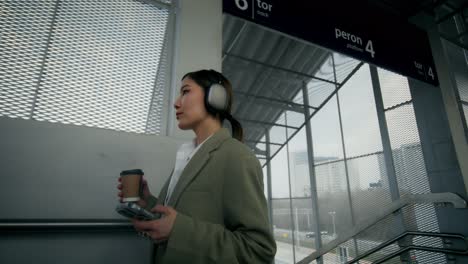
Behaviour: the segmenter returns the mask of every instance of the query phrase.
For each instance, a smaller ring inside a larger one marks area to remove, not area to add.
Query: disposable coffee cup
[[[140,195],[142,192],[143,184],[142,177],[144,174],[141,169],[136,169],[132,170],[125,170],[120,173],[122,188],[122,202],[136,202],[140,200]]]

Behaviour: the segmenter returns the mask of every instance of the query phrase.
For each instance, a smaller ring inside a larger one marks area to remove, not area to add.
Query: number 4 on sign
[[[432,68],[433,67],[429,67],[428,72],[428,77],[429,75],[432,79],[433,81],[435,79],[434,74]]]
[[[372,42],[373,41],[369,40],[366,45],[365,50],[370,53],[372,58],[374,58],[375,54],[375,53]]]

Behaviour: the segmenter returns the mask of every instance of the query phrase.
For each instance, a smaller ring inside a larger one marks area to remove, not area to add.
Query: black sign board
[[[438,82],[431,50],[426,32],[407,22],[371,7],[364,1],[356,0],[350,1],[328,0],[318,1],[306,0],[223,0],[223,12],[236,16],[284,33],[378,66],[437,86]]]

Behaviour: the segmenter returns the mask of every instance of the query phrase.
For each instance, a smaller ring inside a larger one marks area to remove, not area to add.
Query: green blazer
[[[169,240],[161,244],[155,244],[155,263],[184,263],[198,264],[221,263],[225,264],[234,263],[271,263],[276,252],[276,245],[270,229],[267,205],[263,190],[263,182],[261,166],[253,153],[243,144],[232,138],[226,129],[221,129],[205,142],[191,159],[183,171],[167,205],[173,207],[178,213]],[[160,194],[158,200],[161,204],[165,199],[169,183],[168,179]],[[155,198],[150,206],[155,205]]]

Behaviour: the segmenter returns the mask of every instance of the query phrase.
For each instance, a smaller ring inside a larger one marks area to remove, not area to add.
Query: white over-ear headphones
[[[219,112],[220,111],[226,111],[228,107],[228,97],[227,92],[224,86],[223,86],[219,83],[215,83],[210,86],[208,90],[206,99],[207,107],[208,108],[210,107]]]

